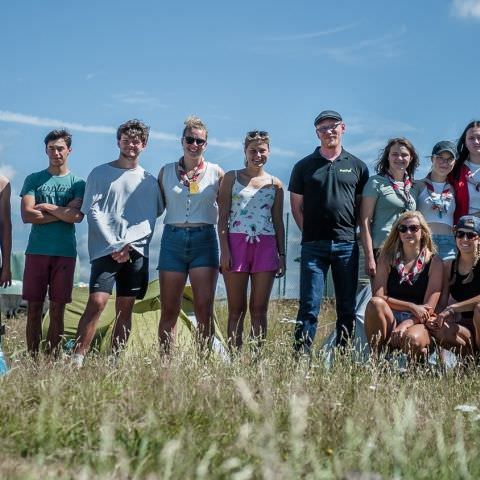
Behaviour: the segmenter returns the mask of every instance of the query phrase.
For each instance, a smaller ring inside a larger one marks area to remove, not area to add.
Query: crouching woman
[[[445,262],[444,267],[444,279],[443,290],[439,305],[440,312],[436,317],[432,317],[427,325],[432,335],[441,346],[447,349],[452,349],[455,353],[463,355],[472,355],[479,349],[480,341],[480,219],[472,215],[465,215],[460,218],[455,228],[456,245],[458,253],[454,260]]]
[[[373,284],[373,296],[367,306],[365,314],[365,329],[370,347],[374,351],[383,348],[398,349],[413,357],[425,356],[428,352],[431,340],[429,332],[425,324],[435,309],[441,294],[442,284],[442,262],[436,253],[429,228],[423,216],[416,211],[402,213],[394,224],[381,250],[377,271]]]

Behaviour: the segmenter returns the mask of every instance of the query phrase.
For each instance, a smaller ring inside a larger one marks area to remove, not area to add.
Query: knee
[[[252,318],[265,317],[267,314],[268,308],[268,304],[266,303],[262,303],[260,304],[251,304],[249,310],[250,310],[250,314]]]
[[[480,318],[480,303],[477,303],[474,308],[474,316],[478,318]]]
[[[228,312],[229,310],[229,316],[236,318],[239,318],[245,315],[247,307],[246,304],[242,304],[244,305],[229,305]]]
[[[104,309],[108,300],[108,297],[106,300],[102,298],[95,296],[91,296],[88,301],[86,309],[89,313],[93,315],[101,313]]]
[[[370,300],[367,305],[367,309],[372,310],[372,309],[377,310],[385,308],[387,305],[386,301],[383,298],[375,296],[370,299]]]
[[[430,345],[430,339],[428,333],[423,331],[418,331],[410,332],[407,330],[405,337],[405,344],[411,349],[415,352],[420,352],[424,349]]]

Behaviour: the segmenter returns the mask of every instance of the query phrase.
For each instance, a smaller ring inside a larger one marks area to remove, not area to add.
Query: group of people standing
[[[264,131],[249,131],[244,139],[245,162],[243,168],[225,174],[219,166],[206,160],[204,156],[208,140],[207,126],[197,117],[188,117],[181,138],[183,153],[179,160],[162,166],[157,179],[140,166],[140,155],[148,144],[149,128],[140,120],[130,120],[117,129],[118,159],[94,168],[85,181],[70,172],[68,161],[72,148],[72,135],[66,130],[52,130],[44,139],[49,164],[47,169],[28,175],[20,192],[22,221],[33,224],[26,251],[23,297],[28,302],[26,335],[28,351],[36,355],[40,349],[42,309],[48,291],[50,302],[50,323],[45,345],[46,352],[57,353],[62,339],[65,305],[71,301],[76,256],[75,223],[88,219],[88,248],[91,266],[88,301],[79,322],[72,360],[81,367],[92,342],[98,321],[115,287],[116,318],[112,339],[112,349],[118,353],[127,340],[131,329],[132,312],[135,301],[144,297],[148,286],[149,247],[157,218],[165,212],[158,267],[160,284],[161,315],[158,335],[162,351],[168,353],[171,349],[185,285],[188,277],[193,291],[194,310],[198,324],[198,341],[203,346],[208,346],[214,335],[213,304],[220,264],[227,288],[229,310],[228,339],[232,349],[241,348],[244,318],[248,307],[251,314],[251,335],[257,343],[266,337],[268,301],[275,277],[285,273],[285,247],[283,219],[283,190],[280,180],[263,170],[271,151],[269,135]],[[8,241],[2,239],[3,265],[0,279],[6,287],[10,282],[11,227],[10,223]],[[3,196],[8,216],[2,211],[2,220],[10,219],[9,181],[4,178]],[[247,292],[249,279],[251,283],[250,301],[247,308]],[[216,227],[219,222],[220,255]]]
[[[75,225],[87,216],[91,270],[88,302],[79,322],[72,360],[81,366],[93,338],[100,315],[116,285],[116,317],[112,348],[118,353],[129,337],[134,301],[143,298],[147,290],[149,247],[157,218],[165,212],[158,267],[160,284],[161,315],[158,335],[162,351],[168,353],[173,345],[174,333],[187,277],[192,285],[199,344],[207,347],[214,335],[213,306],[218,273],[224,276],[228,305],[228,342],[232,351],[242,348],[244,319],[248,310],[251,318],[250,335],[258,345],[266,337],[268,303],[275,277],[284,276],[286,267],[283,215],[284,195],[281,181],[264,170],[270,154],[270,139],[267,131],[249,131],[244,140],[244,166],[227,173],[203,157],[208,143],[208,129],[199,117],[188,117],[180,139],[183,152],[179,160],[162,166],[157,179],[140,167],[139,157],[148,144],[149,128],[140,120],[130,120],[117,128],[118,159],[94,168],[85,181],[69,172],[68,158],[72,150],[72,137],[67,130],[54,130],[45,137],[45,150],[49,160],[48,169],[27,176],[20,195],[22,220],[32,225],[27,249],[22,296],[28,301],[27,348],[34,355],[40,348],[42,307],[48,290],[50,305],[50,323],[46,344],[47,351],[57,352],[62,338],[65,305],[71,301],[76,254]],[[447,347],[475,350],[480,343],[480,309],[479,256],[480,214],[480,123],[474,121],[466,127],[457,145],[446,141],[434,145],[431,172],[420,182],[413,177],[420,160],[411,142],[404,138],[390,139],[375,166],[376,174],[370,177],[366,164],[342,148],[342,139],[347,127],[338,111],[324,110],[313,120],[320,146],[293,166],[289,186],[292,215],[302,233],[299,307],[294,336],[295,351],[309,353],[314,340],[326,276],[331,267],[335,290],[337,346],[344,347],[354,333],[359,254],[356,229],[359,224],[365,256],[365,271],[372,281],[373,297],[366,310],[365,327],[372,349],[395,347],[416,355],[427,352],[433,338]],[[2,178],[0,199],[3,261],[0,283],[6,286],[10,281],[11,230],[8,181]]]

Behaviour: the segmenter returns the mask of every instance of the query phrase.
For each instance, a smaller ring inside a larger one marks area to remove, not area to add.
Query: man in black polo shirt
[[[342,148],[342,137],[345,131],[345,125],[339,113],[326,109],[315,118],[314,124],[320,144],[313,153],[302,159],[294,166],[291,176],[289,186],[292,214],[302,233],[300,285],[300,302],[295,331],[295,350],[309,353],[316,332],[318,316],[323,295],[324,285],[329,267],[331,267],[335,291],[337,316],[336,329],[337,334],[336,341],[337,346],[344,346],[353,332],[355,313],[355,301],[358,276],[358,246],[356,240],[356,225],[358,205],[363,188],[369,176],[366,164]]]

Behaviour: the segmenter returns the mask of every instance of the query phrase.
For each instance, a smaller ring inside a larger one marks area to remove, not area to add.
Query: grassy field
[[[125,357],[115,366],[106,356],[91,356],[83,369],[75,370],[65,361],[52,362],[45,358],[34,364],[24,353],[24,319],[9,320],[4,347],[12,366],[11,374],[0,379],[0,478],[39,479],[139,478],[158,479],[357,479],[480,479],[480,424],[479,397],[480,375],[474,367],[458,367],[445,373],[428,368],[411,366],[406,372],[395,371],[386,363],[357,365],[348,355],[336,360],[329,370],[317,355],[310,364],[305,358],[295,362],[291,354],[291,324],[279,321],[294,318],[295,305],[291,303],[272,303],[269,337],[260,359],[254,358],[247,347],[243,355],[229,364],[213,356],[202,358],[190,349],[175,352],[169,361],[159,358],[155,350]],[[322,317],[323,325],[331,320],[331,310]],[[327,327],[320,330],[320,337],[328,331]]]

